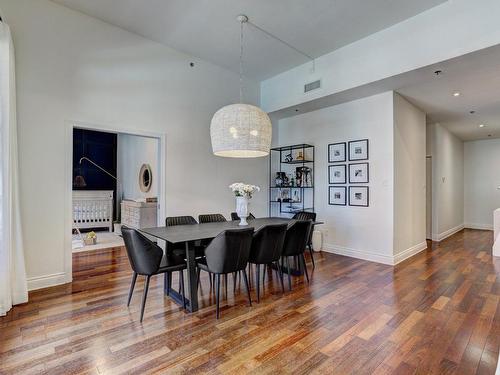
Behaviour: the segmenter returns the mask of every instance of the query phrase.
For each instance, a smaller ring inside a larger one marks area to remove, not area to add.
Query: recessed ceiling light
[[[485,124],[479,124],[480,129],[481,128],[484,128],[485,126]]]
[[[453,93],[453,96],[456,97],[460,96],[460,92],[457,91]]]

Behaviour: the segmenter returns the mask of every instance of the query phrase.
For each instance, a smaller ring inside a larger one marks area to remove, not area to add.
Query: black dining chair
[[[194,217],[190,216],[174,216],[172,217],[166,217],[165,224],[166,227],[181,225],[189,225],[198,224]]]
[[[185,260],[181,257],[171,254],[164,254],[163,250],[158,246],[136,230],[123,226],[121,230],[125,245],[129,261],[133,271],[133,275],[127,302],[129,307],[138,274],[146,277],[142,300],[141,308],[140,321],[143,321],[145,307],[150,280],[151,276],[159,274],[170,274],[178,270],[181,283],[180,291],[182,295],[183,307],[185,308],[184,274],[183,270],[187,268]]]
[[[283,248],[282,255],[285,260],[288,276],[289,289],[292,290],[291,281],[291,276],[290,257],[298,257],[298,263],[303,265],[304,272],[308,282],[309,282],[309,278],[304,255],[309,234],[312,223],[309,221],[305,221],[297,220],[287,229]]]
[[[316,214],[317,213],[313,212],[302,211],[297,213],[293,216],[293,219],[300,220],[309,220],[315,223],[316,219]],[[314,252],[312,246],[312,234],[314,230],[314,225],[312,225],[308,238],[307,245],[310,255],[312,263],[312,268],[315,269]]]
[[[240,218],[236,212],[232,212],[231,215],[231,220],[234,221],[240,220]],[[254,220],[256,217],[251,213],[250,212],[246,220]]]
[[[205,214],[199,215],[198,220],[199,218],[199,223],[204,223],[221,222],[225,222],[227,221],[225,217],[221,214],[217,214],[219,213],[215,214]]]
[[[173,216],[165,218],[165,226],[169,227],[181,225],[194,225],[198,224],[195,218],[191,216]],[[167,251],[172,252],[176,255],[186,257],[185,251],[185,247],[184,243],[176,244],[167,243]],[[204,257],[204,246],[199,242],[190,244],[195,247],[195,257]],[[171,276],[166,276],[165,280],[167,287],[167,294],[168,296],[171,284]]]
[[[257,302],[260,302],[260,266],[263,265],[264,273],[267,265],[274,265],[276,268],[276,274],[281,283],[282,290],[284,293],[283,277],[281,273],[281,269],[279,264],[279,260],[282,254],[285,237],[288,224],[277,224],[267,225],[259,229],[253,236],[251,249],[248,263],[256,265],[256,286]]]
[[[198,270],[203,270],[216,275],[216,281],[215,285],[216,293],[216,318],[219,319],[220,281],[220,276],[242,271],[246,288],[249,303],[251,307],[251,300],[247,274],[246,270],[252,242],[253,228],[248,228],[244,229],[234,229],[223,231],[216,237],[212,241],[205,250],[205,258],[197,260],[197,264]]]

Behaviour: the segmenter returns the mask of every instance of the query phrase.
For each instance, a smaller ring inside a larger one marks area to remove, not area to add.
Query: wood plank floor
[[[74,256],[74,283],[32,292],[29,303],[16,307],[5,317],[0,319],[0,374],[113,374],[188,373],[273,374],[282,373],[305,374],[494,374],[498,357],[500,338],[500,260],[491,257],[492,233],[487,231],[465,230],[395,267],[386,266],[331,254],[318,254],[310,285],[301,278],[295,278],[292,291],[282,295],[276,279],[271,274],[261,303],[248,308],[241,284],[234,290],[230,277],[227,299],[223,299],[221,320],[215,321],[214,298],[205,275],[202,281],[201,310],[190,316],[162,294],[162,277],[156,277],[149,295],[144,322],[139,324],[139,306],[143,283],[138,284],[130,308],[125,307],[131,273],[124,249],[120,248],[89,254],[81,253]]]

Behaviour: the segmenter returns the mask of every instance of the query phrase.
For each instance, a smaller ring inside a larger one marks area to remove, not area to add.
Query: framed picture
[[[368,183],[369,181],[369,163],[365,162],[367,163],[354,163],[349,165],[349,183],[355,184],[358,183]]]
[[[349,186],[349,205],[351,206],[355,206],[368,207],[369,205],[369,188],[366,186]]]
[[[338,165],[330,165],[329,168],[329,184],[346,184],[347,182],[347,169],[345,164],[342,164]]]
[[[343,186],[342,187],[338,186],[330,186],[329,189],[329,205],[340,205],[345,206],[346,204],[347,197],[346,196],[347,192],[347,188]]]
[[[345,162],[346,160],[346,145],[345,141],[340,143],[328,144],[328,163]]]
[[[368,160],[369,158],[369,154],[368,139],[362,139],[364,140],[350,141],[349,144],[349,160],[351,161],[364,160]]]

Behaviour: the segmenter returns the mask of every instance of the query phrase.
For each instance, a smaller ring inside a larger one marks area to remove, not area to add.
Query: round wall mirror
[[[139,175],[139,180],[140,190],[145,193],[149,192],[151,188],[152,184],[152,173],[151,166],[148,164],[143,164],[141,167]]]

